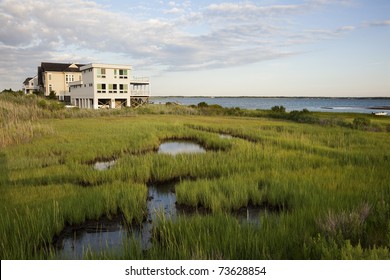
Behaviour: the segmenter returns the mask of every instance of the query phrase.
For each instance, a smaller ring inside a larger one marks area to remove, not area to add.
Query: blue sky
[[[24,0],[18,1],[0,0],[0,89],[7,88],[20,89],[25,78],[34,75],[41,61],[88,63],[92,62],[132,64],[135,75],[147,75],[152,77],[152,95],[253,96],[390,96],[390,0],[308,0],[198,1],[133,1],[81,0],[53,1]]]

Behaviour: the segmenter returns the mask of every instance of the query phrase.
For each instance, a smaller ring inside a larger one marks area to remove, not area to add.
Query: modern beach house
[[[150,77],[132,77],[132,66],[128,65],[102,64],[92,63],[80,67],[81,74],[81,78],[76,81],[69,82],[69,93],[71,104],[81,108],[115,108],[140,106],[148,101],[150,94]]]
[[[39,91],[48,97],[53,91],[59,100],[81,108],[107,108],[136,107],[148,102],[150,95],[150,77],[136,77],[132,76],[132,65],[126,65],[104,64],[92,63],[88,64],[58,63],[42,62],[38,69],[38,73],[35,77],[26,79],[23,83],[24,92],[27,94]]]

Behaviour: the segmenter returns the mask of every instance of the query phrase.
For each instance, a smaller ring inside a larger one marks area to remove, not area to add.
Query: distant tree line
[[[3,94],[8,94],[6,93],[11,94],[21,94],[25,93],[21,90],[15,91],[11,89],[13,88],[8,88],[10,89],[5,89],[0,93]]]
[[[2,94],[6,94],[23,95],[24,93],[24,91],[20,90],[16,91],[12,90],[12,88],[8,89],[4,89],[1,93]],[[51,90],[48,96],[47,97],[48,99],[57,100],[58,98],[55,91]],[[33,94],[41,97],[45,97],[43,92],[41,91],[35,90],[34,89]]]

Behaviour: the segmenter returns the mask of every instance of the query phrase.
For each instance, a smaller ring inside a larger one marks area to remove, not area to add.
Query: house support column
[[[127,97],[126,103],[126,107],[131,107],[131,98],[129,97]]]

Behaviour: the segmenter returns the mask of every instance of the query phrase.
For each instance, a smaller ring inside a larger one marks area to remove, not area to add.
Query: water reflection
[[[122,252],[125,245],[129,243],[129,238],[134,237],[139,243],[144,251],[148,249],[152,246],[152,230],[162,218],[169,220],[175,220],[178,216],[199,215],[211,213],[208,211],[199,211],[195,209],[186,208],[178,210],[176,201],[175,186],[176,182],[172,182],[161,184],[148,184],[147,217],[141,225],[137,225],[127,226],[122,215],[118,215],[110,218],[104,216],[98,220],[89,220],[80,225],[66,227],[54,241],[53,244],[57,251],[57,258],[62,259],[81,259],[87,251],[97,255],[108,250],[115,252]],[[231,213],[242,223],[246,223],[254,225],[259,225],[261,216],[264,210],[256,207],[247,207]]]
[[[168,141],[161,144],[158,150],[158,153],[166,154],[175,155],[183,153],[204,153],[207,151],[203,148],[199,144],[187,141]]]
[[[111,218],[103,217],[98,220],[93,220],[85,221],[83,224],[75,226],[69,226],[65,228],[54,243],[57,253],[57,257],[60,259],[81,259],[87,251],[97,254],[106,251],[108,247],[111,250],[117,251],[121,249],[123,242],[128,236],[129,233],[124,223],[123,217],[119,215]]]
[[[151,241],[152,229],[156,226],[158,221],[163,215],[167,219],[173,219],[177,217],[176,202],[176,196],[174,192],[174,183],[166,184],[148,184],[147,218],[142,225],[127,227],[123,217],[119,215],[111,218],[103,217],[98,220],[89,220],[80,225],[66,227],[56,239],[54,245],[57,251],[57,257],[61,259],[81,259],[86,251],[96,254],[102,253],[108,249],[114,251],[118,251],[122,250],[129,237],[133,236],[138,240],[144,250],[149,249],[152,245]]]

